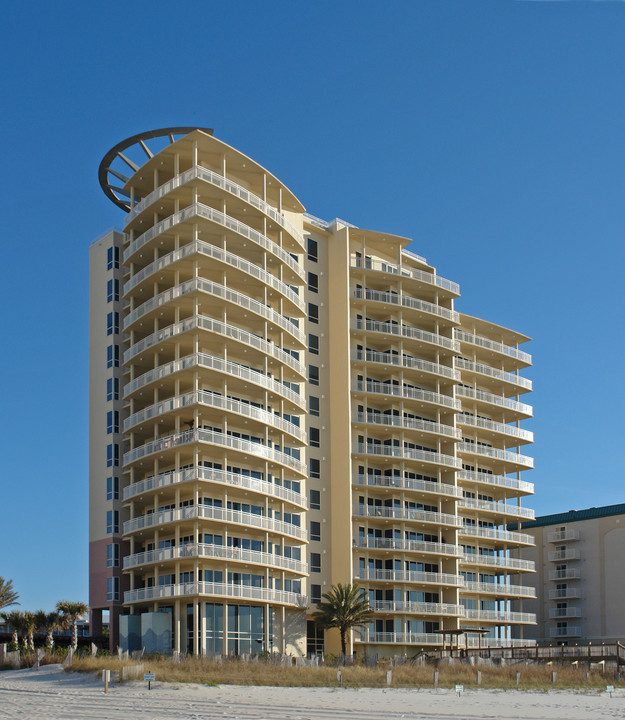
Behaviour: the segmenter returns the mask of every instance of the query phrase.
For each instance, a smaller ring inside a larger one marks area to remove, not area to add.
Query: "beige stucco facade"
[[[522,549],[521,556],[535,563],[537,598],[528,602],[528,610],[536,614],[538,624],[528,629],[527,636],[540,642],[572,644],[582,642],[605,642],[625,639],[625,618],[623,612],[623,598],[625,594],[625,505],[613,505],[540,517],[523,529],[535,538],[535,545]]]
[[[532,562],[514,556],[533,541],[526,533],[507,531],[507,523],[534,517],[520,501],[534,490],[521,474],[534,463],[521,450],[533,437],[520,423],[533,413],[521,398],[532,386],[520,373],[532,360],[519,346],[527,336],[455,311],[459,285],[441,277],[426,260],[406,250],[409,239],[310,217],[292,192],[263,167],[202,129],[166,134],[162,149],[150,151],[151,133],[106,155],[103,188],[127,212],[122,235],[106,235],[91,247],[92,330],[91,407],[91,543],[110,541],[101,489],[106,479],[107,401],[98,388],[106,388],[109,302],[99,300],[110,274],[103,259],[112,241],[122,239],[119,332],[113,336],[120,358],[120,538],[124,583],[118,601],[126,613],[171,612],[172,649],[197,653],[274,651],[300,653],[338,650],[337,636],[317,632],[309,618],[319,598],[333,583],[359,581],[376,614],[373,623],[353,635],[352,650],[390,655],[442,645],[441,630],[488,629],[492,646],[523,642],[523,628],[535,621],[525,605],[532,596]],[[93,560],[92,585],[101,570]]]

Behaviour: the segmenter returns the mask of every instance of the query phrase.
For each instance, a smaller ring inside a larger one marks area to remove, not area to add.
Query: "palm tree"
[[[344,585],[339,583],[336,585],[332,585],[330,590],[322,595],[324,600],[317,605],[318,609],[313,615],[314,621],[322,628],[338,628],[341,636],[341,649],[344,657],[346,653],[346,635],[354,627],[362,627],[372,618],[373,612],[370,607],[368,599],[357,583]]]
[[[78,619],[88,611],[88,606],[81,602],[64,601],[66,600],[57,602],[56,609],[61,615],[62,621],[65,626],[72,626],[72,647],[75,652],[77,648],[78,643],[77,624]]]
[[[33,636],[35,631],[37,628],[37,624],[35,616],[33,613],[27,611],[23,613],[23,629],[26,642],[24,644],[34,652],[34,640]]]
[[[6,607],[13,605],[18,604],[19,595],[13,588],[12,580],[6,580],[2,577],[0,577],[0,609]]]
[[[54,646],[54,640],[53,635],[54,631],[63,627],[63,621],[59,613],[55,612],[48,613],[43,610],[39,610],[35,614],[37,629],[45,633],[46,635],[46,644],[49,649],[52,650]]]
[[[12,632],[12,643],[17,647],[19,644],[19,639],[18,634],[21,627],[21,619],[22,613],[18,611],[13,611],[11,612],[6,612],[0,613],[0,617],[10,628]]]

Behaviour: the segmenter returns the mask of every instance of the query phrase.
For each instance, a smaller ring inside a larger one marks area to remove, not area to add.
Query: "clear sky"
[[[106,150],[126,137],[151,128],[195,124],[214,128],[216,136],[250,155],[286,182],[312,214],[415,238],[411,249],[427,257],[440,274],[461,284],[458,308],[531,335],[533,395],[536,469],[527,475],[536,485],[536,496],[528,501],[539,514],[623,502],[622,435],[617,419],[623,412],[623,240],[625,172],[625,2],[500,0],[284,1],[108,2],[13,3],[6,6],[0,47],[2,255],[1,447],[0,575],[13,579],[25,609],[51,608],[59,598],[87,601],[88,381],[88,250],[90,242],[109,227],[122,224],[122,212],[106,199],[97,182],[97,167]]]

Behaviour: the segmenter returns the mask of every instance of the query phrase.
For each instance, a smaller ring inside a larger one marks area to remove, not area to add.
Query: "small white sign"
[[[155,673],[144,673],[144,681],[155,681]]]
[[[458,695],[462,694],[463,690],[463,685],[455,685],[455,691]]]
[[[612,693],[614,692],[614,686],[612,685],[608,685],[606,688],[606,692],[608,692],[612,697]]]

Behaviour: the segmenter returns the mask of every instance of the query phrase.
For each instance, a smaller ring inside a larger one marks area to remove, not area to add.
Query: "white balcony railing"
[[[511,425],[500,423],[466,414],[462,413],[457,416],[457,421],[459,425],[484,429],[490,431],[495,432],[527,442],[533,442],[533,432]]]
[[[581,608],[577,607],[567,607],[565,608],[551,608],[549,611],[549,617],[553,619],[561,618],[578,617],[582,617]]]
[[[533,495],[534,489],[534,484],[514,478],[482,472],[462,470],[458,473],[458,480],[466,482],[485,484]]]
[[[362,504],[355,504],[353,507],[353,515],[359,517],[391,519],[404,520],[425,523],[430,523],[452,527],[460,527],[462,523],[462,519],[455,515],[444,513],[407,508],[378,506]]]
[[[459,500],[459,507],[482,510],[490,513],[503,514],[532,520],[535,516],[535,510],[516,505],[491,501],[487,501],[464,497]]]
[[[481,363],[468,360],[464,358],[456,358],[456,367],[461,370],[467,370],[478,374],[483,375],[515,385],[526,390],[531,391],[533,383],[529,380],[514,373],[503,371]]]
[[[536,597],[536,592],[535,588],[529,586],[469,581],[464,580],[463,592],[467,592],[499,596],[506,596],[530,598]]]
[[[401,295],[396,293],[376,291],[368,288],[366,289],[356,288],[351,291],[352,298],[357,299],[396,305],[434,315],[456,323],[460,323],[459,314],[457,312],[432,303],[405,295]]]
[[[309,600],[306,596],[290,592],[240,585],[204,582],[189,583],[173,585],[167,585],[131,590],[124,593],[124,603],[135,603],[167,598],[200,596],[221,597],[264,602],[295,606],[301,608],[306,608]]]
[[[517,545],[515,544],[532,545],[536,544],[533,536],[528,534],[509,531],[497,528],[485,527],[481,527],[469,525],[463,525],[459,531],[459,535],[467,537],[473,537],[502,542],[503,543]]]
[[[465,619],[483,622],[511,623],[518,624],[535,624],[536,620],[536,615],[531,613],[491,610],[465,609]]]
[[[575,587],[569,587],[565,588],[558,588],[554,590],[549,590],[549,599],[554,600],[564,599],[571,598],[575,599],[577,598],[581,598],[581,592],[579,588]]]
[[[469,565],[481,565],[506,569],[531,572],[535,571],[535,565],[534,561],[525,560],[516,558],[478,554],[476,553],[463,553],[461,563]]]
[[[375,363],[379,364],[396,366],[418,371],[420,373],[427,373],[436,375],[453,380],[460,381],[460,373],[452,367],[410,356],[405,354],[401,355],[388,352],[380,352],[369,350],[357,350],[352,353],[352,361],[359,362]]]
[[[358,632],[354,634],[354,641],[372,644],[390,644],[413,645],[423,646],[424,645],[441,646],[443,641],[443,634],[429,633],[388,633],[382,632],[378,633],[370,632],[364,632],[359,636]]]
[[[568,548],[564,550],[549,551],[548,556],[549,561],[579,560],[581,556],[580,551],[574,548]]]
[[[580,532],[577,530],[567,528],[566,530],[559,530],[548,534],[547,538],[550,543],[562,542],[571,541],[576,541],[580,539]]]
[[[455,544],[424,541],[398,539],[392,538],[368,537],[366,538],[358,538],[353,541],[354,548],[363,548],[379,550],[394,550],[419,553],[424,553],[456,557],[463,557],[463,550]]]
[[[456,396],[480,401],[501,407],[529,417],[533,416],[533,410],[531,406],[506,397],[481,390],[461,385],[456,388]]]
[[[549,579],[552,580],[579,579],[581,575],[580,568],[566,568],[564,569],[558,569],[549,572]]]
[[[530,469],[534,467],[534,461],[531,457],[497,448],[483,446],[476,443],[460,442],[457,446],[457,451],[461,453],[469,453],[489,458],[524,467]]]
[[[461,410],[461,405],[460,401],[446,395],[423,389],[406,387],[399,385],[372,380],[365,381],[353,381],[352,386],[352,391],[399,397],[431,403],[455,410]]]
[[[355,474],[353,477],[353,485],[402,489],[434,494],[457,498],[462,497],[462,489],[448,484],[410,478],[404,477],[392,477],[380,475],[369,475]]]
[[[460,575],[448,573],[432,573],[428,572],[365,568],[358,571],[358,577],[360,580],[388,582],[428,584],[440,586],[463,586],[463,579]]]
[[[374,612],[383,613],[406,613],[424,615],[442,615],[458,617],[464,616],[464,609],[462,605],[451,604],[447,603],[435,603],[398,601],[374,600],[369,602],[371,608]]]
[[[355,411],[352,415],[352,422],[400,428],[407,430],[415,430],[434,434],[458,440],[462,438],[460,430],[451,426],[427,420],[412,418],[399,415],[389,415],[378,412],[375,413],[371,412],[364,413]]]
[[[357,442],[352,444],[352,453],[388,457],[393,457],[402,459],[413,460],[446,466],[452,468],[459,469],[463,466],[460,460],[450,455],[426,450],[419,450],[410,448],[369,443],[359,443]]]
[[[396,275],[400,275],[401,277],[420,281],[447,291],[455,295],[459,295],[460,293],[458,284],[443,278],[435,274],[404,266],[399,266],[395,264],[378,259],[350,257],[350,266],[353,268],[371,270]]]
[[[550,637],[581,637],[581,628],[578,626],[566,626],[568,627],[554,628],[550,628]]]
[[[457,352],[459,352],[459,344],[454,340],[450,338],[407,325],[376,321],[372,320],[357,320],[350,325],[353,330],[382,333],[396,335],[406,338],[412,339],[431,344]]]
[[[461,342],[484,348],[507,356],[518,360],[527,364],[531,364],[532,360],[531,355],[518,349],[477,335],[458,328],[454,330],[454,337]]]

